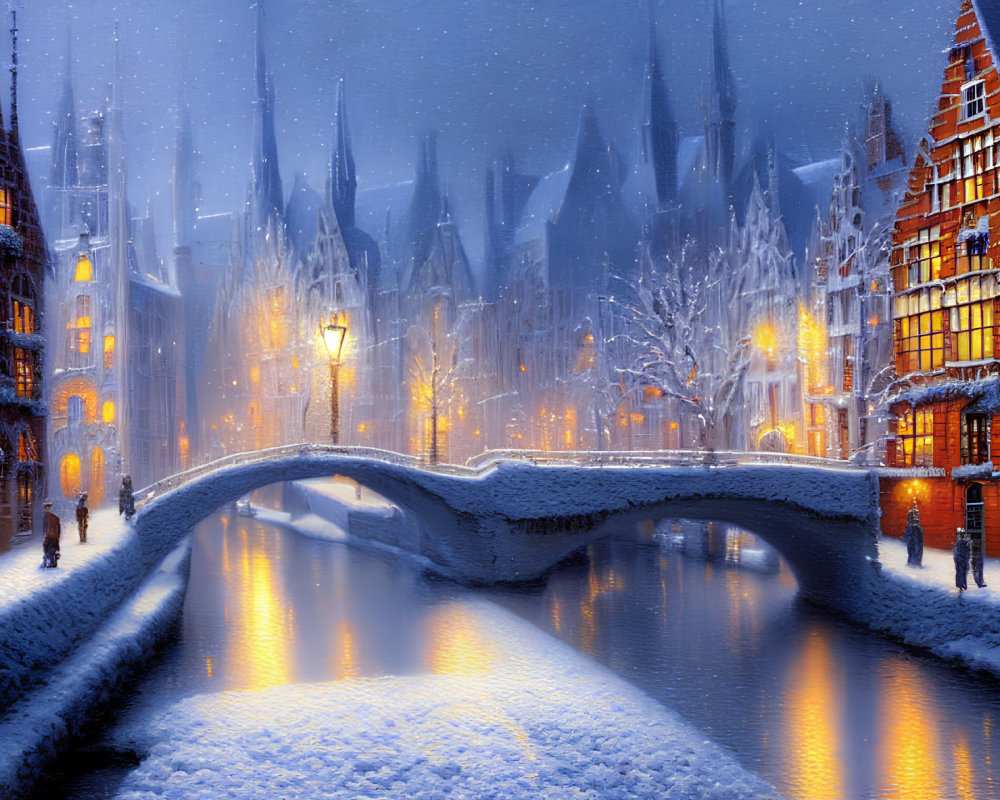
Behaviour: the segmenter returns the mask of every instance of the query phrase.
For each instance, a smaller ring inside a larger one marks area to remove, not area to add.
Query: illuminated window
[[[18,460],[22,462],[32,462],[37,461],[37,455],[34,441],[30,433],[26,430],[21,432],[19,437],[18,454]]]
[[[906,408],[899,417],[897,424],[897,440],[898,444],[896,452],[897,466],[906,467],[933,467],[933,411],[929,409],[918,409]]]
[[[980,80],[965,84],[962,88],[962,92],[964,119],[969,119],[981,115],[985,112],[985,81]]]
[[[102,404],[102,421],[105,423],[114,423],[115,419],[115,403],[109,399]]]
[[[114,359],[115,337],[114,335],[106,335],[104,338],[104,368],[109,369],[113,368]]]
[[[993,168],[993,158],[992,147],[984,147],[984,136],[978,135],[960,142],[959,160],[960,176],[962,180],[964,195],[963,202],[970,202],[984,198],[986,194],[986,177],[988,170]]]
[[[910,261],[907,276],[907,287],[912,288],[932,280],[940,280],[941,274],[940,227],[936,226],[932,229],[926,229],[919,232],[917,244],[908,248]]]
[[[81,464],[79,456],[74,453],[69,453],[64,455],[60,462],[60,484],[62,493],[66,497],[75,498],[76,493],[81,485]]]
[[[81,295],[76,297],[76,319],[73,327],[75,334],[71,349],[80,354],[89,354],[91,347],[91,297],[86,295]]]
[[[35,333],[35,315],[34,311],[35,295],[31,283],[25,274],[19,274],[14,278],[11,295],[13,307],[14,330],[18,333],[31,334]]]
[[[989,233],[975,235],[965,240],[964,257],[960,256],[956,259],[957,274],[963,274],[968,272],[992,269],[991,259],[987,257],[989,242]],[[962,247],[959,246],[959,253]]]
[[[977,361],[994,358],[993,336],[995,283],[991,277],[972,275],[958,280],[946,293],[944,302],[950,307],[950,327],[952,343],[952,361]]]
[[[11,203],[9,190],[5,188],[0,188],[0,224],[11,226],[12,224]]]
[[[33,399],[35,388],[34,361],[32,351],[21,348],[14,348],[14,357],[15,384],[18,398]]]
[[[921,371],[926,372],[943,368],[944,362],[944,327],[946,311],[942,310],[942,291],[937,286],[897,297],[895,303],[896,316],[895,331],[897,369],[901,375]]]
[[[963,414],[961,418],[961,460],[963,464],[984,464],[990,460],[990,450],[989,446],[991,426],[991,416],[984,414]]]
[[[78,282],[93,281],[93,269],[92,264],[87,253],[80,253],[76,266],[74,281]]]

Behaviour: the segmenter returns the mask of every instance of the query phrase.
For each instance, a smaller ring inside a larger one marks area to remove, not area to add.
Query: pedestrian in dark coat
[[[963,528],[958,528],[956,532],[956,540],[953,546],[953,556],[956,573],[955,579],[957,588],[961,591],[967,590],[967,575],[971,551],[971,543]]]
[[[977,535],[972,541],[971,546],[971,567],[975,583],[978,587],[983,588],[987,586],[985,582],[983,573],[984,565],[983,544],[981,535]]]
[[[43,545],[43,566],[56,568],[60,553],[61,524],[58,516],[51,512],[52,502],[47,502],[42,505],[45,510],[43,525],[44,534]]]
[[[87,540],[87,532],[89,516],[89,510],[86,504],[88,494],[84,492],[80,494],[75,511],[78,525],[80,543],[85,543]]]
[[[907,550],[907,564],[913,566],[922,566],[923,542],[923,532],[919,520],[919,512],[916,500],[913,505],[908,511],[907,521],[903,537]]]
[[[124,514],[126,519],[130,519],[135,512],[134,498],[132,486],[132,481],[130,475],[125,475],[122,480],[122,484],[119,495],[119,514]]]

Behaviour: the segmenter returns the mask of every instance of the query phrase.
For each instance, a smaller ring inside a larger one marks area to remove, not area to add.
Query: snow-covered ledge
[[[991,478],[994,472],[993,463],[991,461],[980,464],[968,464],[952,468],[951,473],[952,480],[987,480]]]

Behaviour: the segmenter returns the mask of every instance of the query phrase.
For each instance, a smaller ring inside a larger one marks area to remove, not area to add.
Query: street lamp
[[[335,445],[338,443],[339,411],[338,371],[340,363],[341,353],[347,330],[346,325],[339,324],[334,319],[322,328],[323,338],[330,358],[331,376],[331,443]]]

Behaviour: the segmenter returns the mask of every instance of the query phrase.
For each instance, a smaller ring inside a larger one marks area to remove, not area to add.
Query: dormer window
[[[981,115],[985,113],[985,81],[980,80],[965,84],[962,88],[963,119],[970,119]]]

